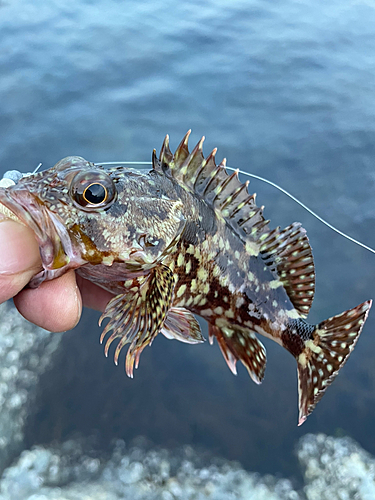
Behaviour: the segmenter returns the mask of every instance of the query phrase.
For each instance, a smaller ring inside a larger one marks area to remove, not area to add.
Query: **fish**
[[[25,176],[15,184],[0,190],[0,204],[18,220],[33,230],[40,249],[42,268],[27,285],[34,288],[73,269],[81,276],[113,294],[98,323],[108,320],[100,338],[101,343],[107,337],[104,350],[106,357],[113,342],[118,341],[114,354],[116,365],[123,346],[128,345],[124,368],[128,376],[133,377],[134,368],[138,368],[141,352],[160,334],[193,345],[204,341],[196,315],[207,321],[210,344],[216,339],[229,369],[236,375],[238,361],[242,362],[255,384],[261,384],[265,373],[266,351],[258,335],[271,339],[291,353],[297,361],[299,426],[305,421],[349,357],[360,335],[372,304],[371,300],[316,324],[309,324],[306,319],[313,301],[315,290],[315,271],[312,251],[305,229],[296,221],[284,229],[270,227],[270,221],[263,217],[264,206],[257,207],[255,194],[249,194],[248,181],[242,184],[237,171],[227,172],[225,159],[216,165],[216,147],[206,158],[203,153],[204,136],[189,152],[189,130],[173,154],[166,135],[159,156],[153,150],[151,170],[139,170],[123,166],[104,167],[77,156],[64,158],[51,168]]]

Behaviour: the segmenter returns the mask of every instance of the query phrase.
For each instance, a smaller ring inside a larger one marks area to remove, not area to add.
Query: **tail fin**
[[[299,426],[305,421],[323,395],[326,389],[336,377],[340,369],[346,362],[358,339],[372,304],[371,300],[361,304],[354,308],[324,321],[317,325],[312,333],[312,338],[305,341],[305,347],[301,354],[297,356],[299,389]]]

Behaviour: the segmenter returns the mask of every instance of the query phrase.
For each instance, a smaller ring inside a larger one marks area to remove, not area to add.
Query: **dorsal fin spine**
[[[163,142],[159,158],[162,163],[168,164],[172,161],[173,157],[169,147],[169,135],[167,134]]]
[[[199,154],[200,152],[202,162],[204,161],[204,157],[202,152],[203,150],[202,148],[204,140],[205,140],[204,135],[194,148],[191,153],[189,153],[187,157],[185,159],[180,168],[183,169],[190,166],[192,162],[194,162]]]
[[[203,136],[190,154],[188,148],[188,139],[191,131],[187,132],[173,155],[169,149],[169,139],[167,135],[162,146],[159,162],[154,161],[154,169],[167,176],[172,177],[186,190],[198,197],[216,211],[217,215],[225,219],[226,223],[243,239],[248,237],[256,239],[267,230],[267,224],[264,220],[262,212],[255,204],[255,195],[249,195],[247,190],[249,182],[242,184],[238,177],[238,173],[228,174],[225,167],[227,163],[225,159],[217,166],[215,161],[216,147],[205,159],[203,155]],[[256,231],[251,230],[256,226]]]
[[[238,170],[237,170],[230,175],[229,174],[227,180],[222,184],[223,190],[237,175],[238,177]],[[229,199],[233,198],[231,197],[227,197],[222,203],[220,206],[221,209],[225,208],[225,207],[227,204]],[[219,195],[216,195],[213,201],[214,202],[217,200],[218,196]]]
[[[255,214],[256,216],[256,210],[252,210],[254,211],[249,212],[249,216],[245,219],[243,219],[238,223],[240,227],[241,226],[244,225],[248,220],[254,217]]]
[[[232,195],[228,196],[225,202],[222,207],[222,208],[226,208],[227,206],[228,205],[233,202],[244,189],[248,187],[247,186],[246,184],[242,184],[236,189]]]
[[[220,190],[218,190],[216,194],[214,200],[213,198],[213,203],[215,203],[218,198],[218,196],[223,189],[229,184],[236,175],[236,172],[232,173],[234,174],[228,175],[228,176],[226,180],[220,185]],[[223,204],[220,207],[222,210]],[[218,189],[219,185],[218,187],[215,189]]]
[[[201,171],[205,166],[207,162],[202,153],[202,145],[205,137],[202,137],[201,141],[197,144],[193,151],[187,156],[183,162],[180,167],[180,171],[182,175],[183,181],[188,185],[194,187],[195,181]],[[190,178],[186,179],[186,175],[189,171],[189,177]]]
[[[192,157],[196,155],[198,152],[201,153],[201,154],[204,159],[203,152],[203,145],[205,138],[205,136],[202,136],[202,137],[193,150],[191,154]]]
[[[214,148],[210,154],[209,153],[208,157],[203,160],[201,165],[198,170],[197,168],[196,175],[192,179],[192,183],[195,188],[195,186],[196,182],[203,170],[208,164],[213,164],[216,168],[215,156],[218,148]]]
[[[203,168],[201,168],[199,174],[198,174],[193,187],[195,192],[196,193],[203,198],[205,197],[206,187],[211,181],[216,172],[217,168],[214,157],[211,157],[205,164]]]
[[[189,137],[191,133],[191,130],[188,130],[184,137],[177,148],[175,153],[174,155],[175,159],[175,163],[182,161],[180,160],[185,161],[185,159],[189,156],[188,143]]]
[[[207,196],[207,194],[211,192],[212,188],[211,187],[215,179],[220,172],[222,168],[219,164],[210,174],[210,179],[205,188],[202,195]],[[218,184],[217,188],[219,186]]]
[[[248,196],[245,200],[238,204],[231,214],[231,216],[233,216],[239,211],[247,204],[249,204],[251,200],[255,200],[255,194],[251,195],[248,195]],[[245,183],[244,188],[248,189],[247,188],[247,185]]]
[[[208,161],[208,159],[204,159],[201,164],[196,170],[191,179],[193,187],[194,186],[195,186],[196,181],[199,176],[201,172],[204,168],[206,165]]]

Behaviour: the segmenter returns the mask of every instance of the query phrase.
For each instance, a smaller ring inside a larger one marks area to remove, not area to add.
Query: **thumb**
[[[41,268],[41,261],[39,252],[39,248],[32,231],[28,228],[19,223],[6,219],[0,220],[0,303],[16,295],[30,280]]]

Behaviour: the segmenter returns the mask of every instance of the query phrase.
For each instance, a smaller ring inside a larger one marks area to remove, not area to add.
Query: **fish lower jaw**
[[[32,278],[28,284],[28,287],[33,288],[37,288],[45,281],[49,281],[57,278],[62,275],[66,273],[66,268],[62,268],[53,270],[47,269],[45,269],[41,271]]]
[[[47,266],[43,264],[44,269],[37,274],[32,278],[28,284],[29,288],[36,288],[40,286],[44,281],[49,281],[57,278],[63,275],[70,270],[73,270],[81,267],[87,264],[87,261],[79,259],[70,260],[68,255],[66,257],[66,261],[61,265],[62,262],[54,259],[51,264]]]

